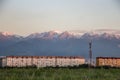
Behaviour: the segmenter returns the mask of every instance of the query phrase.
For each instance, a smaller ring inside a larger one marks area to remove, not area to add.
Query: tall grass
[[[7,69],[9,68],[3,68],[5,69],[0,69],[0,80],[120,80],[120,69],[89,69],[85,68],[87,69],[83,68],[76,69],[62,68],[42,68],[38,69],[34,68],[11,68]]]

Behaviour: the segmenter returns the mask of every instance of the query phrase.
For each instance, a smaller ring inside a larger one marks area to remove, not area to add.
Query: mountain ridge
[[[89,41],[92,40],[93,46],[92,44],[93,56],[94,58],[98,56],[113,56],[115,57],[120,56],[120,38],[119,31],[115,32],[116,31],[104,32],[99,31],[81,32],[71,32],[67,31],[61,32],[57,31],[49,31],[48,32],[36,33],[30,34],[30,35],[25,37],[17,35],[17,37],[15,34],[9,35],[5,35],[0,33],[0,56],[15,55],[33,55],[56,56],[82,56],[88,58],[89,48]]]
[[[10,32],[0,32],[0,39],[2,35],[2,37],[7,37],[5,38],[10,37],[22,38],[29,39],[37,38],[48,39],[58,39],[56,38],[61,39],[67,38],[65,39],[74,38],[78,38],[91,37],[95,38],[100,37],[109,38],[109,39],[113,38],[120,39],[120,31],[116,30],[117,31],[113,30],[114,31],[110,30],[106,31],[105,30],[101,31],[103,30],[97,30],[95,31],[81,32],[77,32],[65,31],[61,32],[63,31],[52,31],[37,33],[33,33],[25,37],[19,35],[8,33]]]

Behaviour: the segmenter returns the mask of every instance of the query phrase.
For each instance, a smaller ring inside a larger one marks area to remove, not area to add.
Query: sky
[[[103,29],[115,29],[120,30],[120,0],[0,0],[0,32],[2,32],[6,31],[22,35],[27,35],[31,33],[38,32],[42,32],[46,31],[55,30],[66,31],[85,30],[90,31],[88,30]]]

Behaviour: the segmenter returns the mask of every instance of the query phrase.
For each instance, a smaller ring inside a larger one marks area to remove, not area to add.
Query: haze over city
[[[1,0],[0,3],[0,32],[4,32],[5,31],[21,35],[25,36],[36,32],[43,32],[52,30],[69,31],[80,31],[78,30],[85,31],[89,31],[99,29],[109,29],[120,30],[120,1],[118,0]]]

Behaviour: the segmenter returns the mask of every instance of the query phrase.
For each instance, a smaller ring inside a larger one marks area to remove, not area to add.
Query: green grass
[[[120,80],[120,69],[90,69],[90,70],[86,68],[87,69],[83,68],[76,69],[62,68],[57,68],[59,69],[51,68],[39,68],[41,69],[33,68],[3,68],[5,69],[0,69],[0,80]]]

